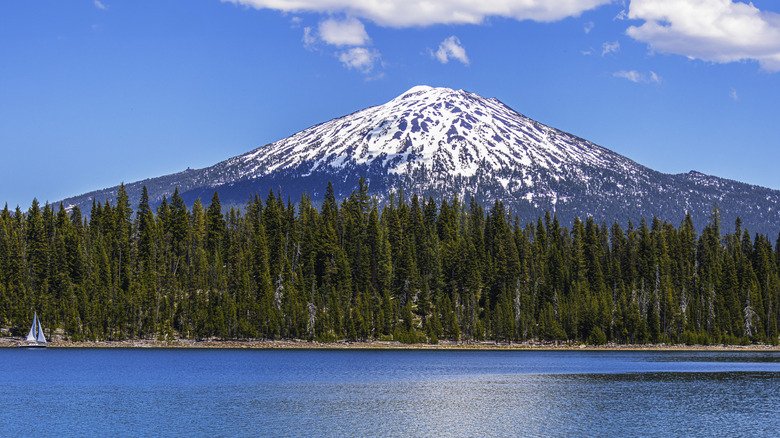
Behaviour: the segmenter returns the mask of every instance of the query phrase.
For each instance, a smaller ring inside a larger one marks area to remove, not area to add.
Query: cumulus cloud
[[[99,9],[104,10],[106,9],[106,7],[102,2],[98,0],[94,0],[94,6]]]
[[[370,45],[371,41],[362,22],[352,17],[342,19],[329,18],[320,22],[316,30],[308,26],[303,29],[302,41],[306,50],[320,50],[319,43],[323,43],[343,49],[349,47],[348,49],[335,51],[334,55],[347,69],[353,69],[365,74],[370,74],[381,57],[379,51],[364,46]],[[382,77],[381,72],[376,78]]]
[[[738,101],[739,97],[738,93],[737,92],[734,88],[732,88],[729,94],[731,98],[735,101]]]
[[[331,18],[320,22],[318,30],[320,38],[328,44],[339,46],[365,46],[370,40],[363,24],[358,20],[354,18],[348,18],[341,20]]]
[[[647,43],[654,50],[664,53],[679,54],[690,58],[719,63],[724,63],[748,60],[758,61],[763,69],[774,72],[780,71],[780,14],[760,10],[752,4],[737,2],[730,0],[631,0],[628,15],[630,19],[644,20],[644,24],[629,27],[627,32],[632,38]]]
[[[614,53],[618,52],[620,49],[620,45],[619,41],[616,41],[612,42],[607,42],[603,43],[602,48],[602,56],[606,56],[607,54]]]
[[[422,2],[418,0],[386,0],[380,1],[348,0],[221,0],[261,9],[270,9],[288,12],[315,12],[332,14],[341,13],[358,18],[368,19],[382,26],[395,27],[428,26],[438,24],[479,24],[489,17],[498,17],[545,22],[555,21],[574,16],[602,5],[612,3],[613,0],[487,0],[477,1],[451,0],[433,0]]]
[[[612,76],[628,80],[635,83],[661,83],[662,79],[655,72],[651,71],[647,73],[642,73],[635,70],[625,71],[627,70],[622,70],[614,73]]]
[[[460,40],[455,36],[451,36],[441,42],[437,51],[430,53],[443,64],[448,63],[449,59],[455,59],[468,66],[470,62],[467,56],[465,49],[461,44]]]
[[[347,68],[357,70],[365,74],[371,73],[376,63],[380,58],[378,51],[362,47],[355,47],[348,50],[342,51],[336,54],[338,58]]]

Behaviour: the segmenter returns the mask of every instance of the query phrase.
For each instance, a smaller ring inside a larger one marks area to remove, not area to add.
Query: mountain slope
[[[700,230],[717,201],[727,224],[739,215],[751,230],[777,234],[780,214],[777,208],[780,192],[696,173],[670,175],[654,171],[600,146],[529,119],[495,99],[487,99],[466,91],[418,86],[383,105],[372,107],[308,128],[289,137],[204,169],[192,170],[126,185],[134,203],[139,199],[141,187],[146,184],[152,200],[158,202],[178,187],[188,204],[200,196],[206,203],[217,189],[223,204],[243,205],[254,192],[263,196],[272,188],[295,201],[306,191],[318,202],[328,181],[332,181],[338,197],[349,195],[362,174],[369,180],[371,189],[383,201],[390,189],[448,199],[456,194],[461,198],[473,196],[483,204],[501,200],[524,220],[533,220],[546,210],[554,211],[566,223],[574,217],[593,216],[600,220],[625,222],[656,216],[678,224],[689,210]],[[98,201],[114,198],[116,187],[64,200],[67,205],[78,205],[87,212],[94,197]]]

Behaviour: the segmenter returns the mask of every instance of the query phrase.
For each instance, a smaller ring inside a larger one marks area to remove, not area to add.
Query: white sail
[[[36,340],[35,332],[37,319],[37,312],[34,317],[33,323],[27,336],[26,341],[35,342]]]
[[[39,319],[37,317],[37,312],[35,312],[30,330],[24,342],[20,343],[19,347],[29,348],[36,347],[46,347],[47,343],[42,326]]]
[[[46,343],[46,341],[42,327],[41,328],[40,320],[36,318],[37,322],[37,336],[35,340],[40,343]]]

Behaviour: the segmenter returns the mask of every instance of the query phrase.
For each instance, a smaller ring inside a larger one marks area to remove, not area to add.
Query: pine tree
[[[271,191],[264,203],[257,195],[241,209],[231,208],[223,213],[217,192],[206,210],[198,199],[189,211],[177,191],[154,211],[145,189],[134,213],[123,185],[116,194],[115,203],[94,201],[90,214],[34,202],[27,211],[0,210],[0,325],[10,327],[16,335],[27,324],[32,310],[44,314],[50,330],[62,329],[70,339],[185,338],[301,338],[323,340],[397,339],[404,342],[487,339],[503,341],[538,339],[599,343],[606,342],[726,343],[777,342],[780,311],[780,236],[774,245],[766,235],[752,235],[738,218],[732,232],[723,235],[717,205],[709,222],[697,236],[690,214],[676,227],[657,218],[640,222],[640,227],[598,224],[595,218],[574,219],[570,232],[549,212],[524,225],[497,201],[487,212],[472,198],[465,209],[457,198],[437,204],[435,200],[395,193],[380,212],[378,199],[368,197],[368,184],[361,178],[356,191],[338,203],[331,184],[319,212],[305,194],[297,207]]]

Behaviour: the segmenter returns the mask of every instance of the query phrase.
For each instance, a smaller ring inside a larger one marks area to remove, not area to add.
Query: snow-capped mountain
[[[223,204],[243,205],[254,192],[264,196],[270,189],[279,190],[295,202],[304,191],[319,201],[328,181],[332,181],[338,199],[354,191],[361,174],[367,178],[371,189],[382,201],[391,190],[449,199],[456,195],[461,199],[475,198],[486,204],[499,199],[524,220],[533,220],[548,209],[567,222],[575,216],[584,217],[591,215],[599,220],[624,222],[657,216],[678,223],[689,210],[700,230],[716,201],[726,222],[739,215],[751,230],[775,233],[780,226],[780,192],[696,173],[677,175],[662,174],[588,141],[529,119],[495,99],[487,99],[467,91],[417,86],[383,105],[368,108],[306,129],[286,138],[204,169],[193,170],[125,185],[135,203],[144,184],[149,190],[151,199],[159,201],[177,187],[189,203],[199,196],[207,203],[214,190],[218,190]],[[88,212],[92,197],[100,201],[114,198],[116,187],[64,200],[66,204],[77,204]]]

